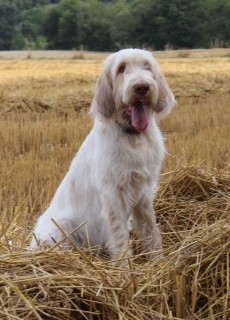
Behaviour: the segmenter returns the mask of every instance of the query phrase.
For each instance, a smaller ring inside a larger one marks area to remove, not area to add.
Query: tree
[[[38,6],[31,9],[22,11],[21,15],[21,19],[20,28],[26,44],[26,49],[44,49],[46,46],[46,41],[44,37],[42,35],[42,29],[44,13],[44,7],[40,6]]]
[[[81,15],[80,13],[78,22],[79,28],[79,40],[80,44],[89,50],[96,50],[100,51],[107,50],[111,48],[111,44],[110,33],[111,22],[113,18],[112,6],[109,4],[104,4],[96,0],[90,0],[82,6]]]
[[[142,42],[157,49],[163,49],[166,44],[169,43],[175,48],[183,48],[194,47],[199,40],[200,36],[200,19],[201,9],[199,0],[193,0],[189,1],[185,0],[154,0],[156,1],[147,0],[144,7],[142,7],[142,20],[139,24],[144,26],[141,38]]]
[[[47,41],[47,49],[54,49],[58,47],[59,45],[58,38],[59,20],[61,15],[60,10],[58,5],[53,4],[50,5],[45,7],[44,14],[42,29],[42,34],[46,37]]]
[[[64,49],[69,49],[78,48],[79,44],[79,33],[78,29],[79,25],[78,21],[79,21],[81,13],[82,3],[80,0],[62,0],[60,4],[60,17],[58,21],[58,47]]]
[[[15,5],[10,1],[11,2],[4,0],[0,0],[0,50],[8,50],[12,49],[14,41],[15,34],[17,23],[17,9]]]
[[[135,20],[133,19],[132,12],[131,12],[129,4],[124,0],[119,0],[114,4],[113,9],[113,16],[112,23],[110,29],[110,34],[112,45],[113,51],[115,48],[115,50],[130,46],[132,44],[133,40],[133,32],[135,25]]]
[[[204,32],[206,36],[207,45],[216,46],[229,46],[230,44],[230,2],[229,0],[206,0],[203,5],[204,5],[204,9],[208,12],[206,19],[207,22],[205,26]]]

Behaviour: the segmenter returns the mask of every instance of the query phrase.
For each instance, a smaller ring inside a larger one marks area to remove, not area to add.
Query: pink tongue
[[[132,126],[139,132],[140,132],[144,131],[147,127],[149,123],[148,117],[142,104],[140,102],[139,104],[131,106],[131,112]]]

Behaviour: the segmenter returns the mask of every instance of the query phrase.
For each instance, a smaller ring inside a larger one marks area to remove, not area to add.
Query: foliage
[[[13,1],[0,0],[0,50],[19,49],[63,49],[84,48],[97,51],[114,50],[129,46],[148,47],[157,49],[172,48],[192,48],[217,46],[226,47],[230,42],[230,0],[174,0],[170,1],[164,0],[87,0],[17,0]]]
[[[16,29],[17,19],[17,9],[15,5],[10,2],[1,0],[0,3],[0,48],[3,50],[8,50],[14,47],[13,45],[14,41],[14,34]]]

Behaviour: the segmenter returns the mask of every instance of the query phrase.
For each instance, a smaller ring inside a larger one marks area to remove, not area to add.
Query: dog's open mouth
[[[121,118],[119,122],[118,120],[119,126],[120,124],[127,133],[132,133],[137,134],[142,132],[145,131],[148,126],[149,122],[149,120],[148,116],[146,112],[146,107],[144,103],[140,100],[137,100],[130,102],[130,104],[126,106],[126,108],[123,113],[122,120]]]
[[[146,112],[145,108],[141,101],[137,101],[133,104],[132,104],[129,106],[131,115],[131,124],[134,129],[138,132],[142,132],[148,127],[149,121],[148,116]]]

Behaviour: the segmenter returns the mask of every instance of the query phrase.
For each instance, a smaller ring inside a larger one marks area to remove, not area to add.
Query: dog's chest
[[[150,151],[146,151],[145,153],[131,152],[130,155],[127,151],[125,155],[121,156],[112,169],[113,171],[114,180],[115,184],[125,190],[133,191],[137,192],[142,189],[145,184],[149,184],[156,176],[155,172],[160,170],[158,164],[154,162],[154,158]]]
[[[101,148],[97,160],[97,167],[102,169],[99,170],[102,175],[98,177],[98,178],[104,186],[108,185],[113,188],[116,187],[120,187],[123,189],[139,190],[144,187],[144,184],[148,184],[157,179],[161,168],[162,161],[164,157],[164,145],[160,134],[156,129],[156,132],[150,136],[145,135],[120,137],[120,139],[113,137],[100,144]]]

